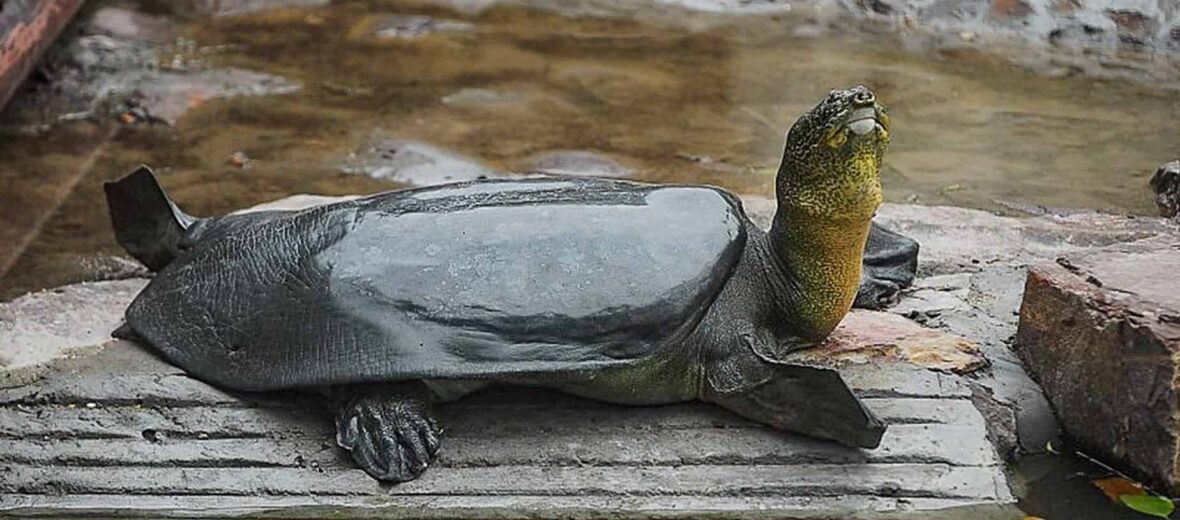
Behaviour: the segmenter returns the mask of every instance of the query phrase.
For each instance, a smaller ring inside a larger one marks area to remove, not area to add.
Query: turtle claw
[[[424,472],[438,452],[440,445],[437,426],[430,414],[426,403],[418,399],[384,393],[360,394],[339,410],[337,418],[337,444],[350,452],[357,465],[374,478],[382,481],[398,483],[416,479]]]

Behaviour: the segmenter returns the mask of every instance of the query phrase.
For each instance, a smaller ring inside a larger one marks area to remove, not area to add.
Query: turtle
[[[243,392],[317,388],[330,391],[339,444],[370,477],[402,483],[420,476],[437,454],[442,440],[433,407],[493,384],[540,386],[610,403],[649,405],[704,400],[775,428],[868,449],[877,447],[887,426],[862,404],[834,369],[792,361],[789,353],[816,345],[832,332],[859,296],[863,305],[876,305],[913,279],[919,244],[871,221],[882,199],[879,171],[889,138],[890,118],[870,90],[862,86],[832,91],[791,126],[776,181],[777,211],[768,232],[751,222],[738,197],[718,187],[557,176],[488,179],[393,191],[296,211],[268,211],[203,218],[188,216],[164,192],[147,166],[104,186],[116,240],[156,274],[127,308],[121,335],[147,344],[188,373],[215,386]]]

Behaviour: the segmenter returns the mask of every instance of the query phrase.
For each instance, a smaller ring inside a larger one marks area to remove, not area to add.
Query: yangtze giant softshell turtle
[[[860,447],[877,447],[885,427],[855,398],[834,370],[783,362],[784,354],[823,340],[848,311],[859,291],[870,301],[910,281],[916,264],[917,244],[870,224],[881,199],[879,169],[888,139],[889,120],[869,89],[858,87],[832,93],[791,127],[777,181],[778,210],[769,233],[750,223],[738,198],[716,187],[657,185],[586,178],[488,180],[385,193],[295,212],[262,212],[197,220],[184,214],[166,197],[146,167],[105,188],[117,237],[128,251],[159,273],[127,309],[128,331],[198,378],[223,387],[252,391],[307,387],[329,387],[336,395],[337,440],[372,477],[393,481],[411,480],[423,471],[439,449],[438,427],[429,410],[433,402],[453,399],[493,382],[543,386],[611,402],[641,405],[702,399],[771,426]]]

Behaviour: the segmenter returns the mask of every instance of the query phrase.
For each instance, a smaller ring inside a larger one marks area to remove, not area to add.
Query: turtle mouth
[[[888,132],[888,118],[875,106],[862,107],[852,110],[847,117],[843,127],[852,134],[858,136],[862,136],[872,134],[879,130],[884,132]]]

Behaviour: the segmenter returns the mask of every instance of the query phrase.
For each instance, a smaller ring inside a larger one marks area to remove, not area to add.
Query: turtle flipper
[[[772,376],[750,387],[724,395],[715,395],[712,400],[738,414],[778,429],[834,441],[848,446],[872,449],[878,447],[887,427],[854,396],[836,370],[827,368],[790,364],[774,365]]]
[[[350,452],[357,465],[375,479],[396,483],[413,480],[422,474],[436,455],[440,446],[438,426],[432,414],[427,391],[419,384],[399,384],[350,387],[343,390],[344,395],[336,411],[337,444]]]
[[[854,307],[872,309],[877,309],[889,305],[896,297],[901,290],[909,286],[915,277],[919,250],[919,244],[910,238],[885,228],[873,222],[870,230],[863,257],[861,282],[854,303]]]

